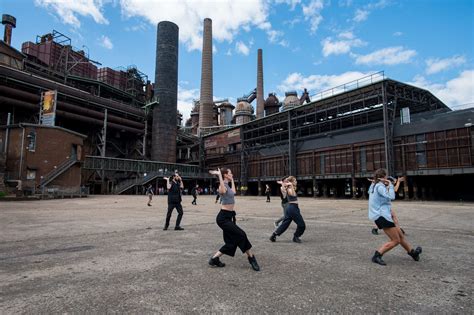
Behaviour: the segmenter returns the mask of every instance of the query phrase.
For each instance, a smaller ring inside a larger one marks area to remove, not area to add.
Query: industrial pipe
[[[69,113],[61,110],[57,110],[56,113],[58,116],[84,122],[102,126],[103,124],[103,120],[96,119],[72,113]],[[12,105],[30,109],[34,110],[38,110],[38,105],[27,102],[14,99],[2,96],[0,96],[0,104],[6,103]],[[143,134],[144,130],[121,125],[114,123],[108,123],[107,126],[117,130],[123,130],[131,132],[137,134]]]
[[[104,107],[122,112],[143,118],[146,116],[143,110],[126,105],[124,105],[118,102],[92,95],[90,93],[47,79],[18,70],[4,66],[0,66],[0,75],[4,75],[7,80],[15,79],[23,84],[31,84],[43,89],[56,90],[60,93],[67,95],[73,96],[83,101],[95,104]]]
[[[57,101],[58,109],[66,109],[66,110],[86,115],[86,116],[93,117],[104,120],[104,113],[100,112],[90,109],[88,109],[62,101]],[[0,94],[12,96],[18,96],[25,100],[32,102],[36,104],[39,104],[41,98],[39,95],[31,93],[25,91],[21,91],[10,87],[0,85]],[[142,129],[146,126],[142,123],[108,114],[108,120],[121,124],[127,125],[131,127],[136,128]],[[35,108],[39,110],[38,106]]]

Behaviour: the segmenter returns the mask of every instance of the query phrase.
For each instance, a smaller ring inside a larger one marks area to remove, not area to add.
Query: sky
[[[256,88],[257,49],[263,49],[264,88],[265,96],[274,91],[282,102],[285,91],[296,90],[299,96],[304,87],[312,95],[380,71],[387,77],[427,89],[453,109],[474,107],[474,1],[470,0],[262,0],[20,0],[0,0],[0,13],[17,17],[17,26],[13,33],[12,45],[19,50],[24,41],[35,41],[36,36],[57,30],[70,37],[73,46],[89,53],[90,58],[112,68],[135,65],[154,82],[156,38],[156,26],[159,21],[173,21],[179,28],[178,108],[187,119],[194,99],[199,99],[201,67],[202,27],[204,18],[212,18],[213,24],[214,100],[227,98],[232,102]]]

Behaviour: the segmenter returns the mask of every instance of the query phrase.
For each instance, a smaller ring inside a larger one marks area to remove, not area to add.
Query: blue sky
[[[179,108],[188,118],[193,98],[199,98],[202,37],[202,22],[205,17],[213,18],[214,52],[214,97],[234,100],[256,87],[256,71],[257,49],[262,47],[264,59],[264,91],[277,93],[282,101],[285,91],[306,88],[313,94],[383,69],[388,77],[428,89],[446,103],[456,109],[474,106],[474,5],[472,0],[414,0],[410,1],[382,0],[369,1],[355,0],[233,0],[187,0],[183,1],[137,0],[0,0],[0,11],[17,17],[17,26],[13,34],[13,46],[20,48],[22,42],[35,40],[36,36],[55,29],[71,37],[74,47],[81,48],[84,44],[92,59],[112,68],[134,64],[154,81],[156,30],[157,21],[168,20],[175,22],[180,29],[179,66]]]

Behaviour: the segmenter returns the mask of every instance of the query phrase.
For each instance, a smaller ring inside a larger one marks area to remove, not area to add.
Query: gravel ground
[[[300,245],[291,241],[295,224],[273,244],[268,239],[273,229],[273,221],[282,214],[277,197],[267,204],[264,197],[237,197],[237,223],[246,231],[262,270],[255,273],[239,250],[234,258],[222,257],[227,267],[215,269],[207,265],[208,258],[223,244],[222,233],[214,221],[219,208],[212,196],[198,196],[198,206],[191,205],[191,196],[184,196],[183,204],[185,213],[182,224],[184,231],[163,231],[166,197],[155,196],[152,207],[146,207],[147,196],[92,196],[91,198],[0,203],[0,314],[23,313],[262,313],[276,314],[341,313],[473,313],[474,246],[474,204],[439,202],[395,202],[394,207],[411,244],[424,247],[421,261],[415,262],[399,246],[384,256],[387,266],[374,265],[370,260],[375,249],[388,239],[383,235],[374,236],[370,232],[372,226],[367,217],[367,201],[300,198],[300,206],[307,228]]]

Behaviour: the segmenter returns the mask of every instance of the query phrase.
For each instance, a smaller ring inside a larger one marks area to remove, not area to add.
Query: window
[[[35,152],[36,142],[36,135],[35,131],[30,131],[27,136],[28,142],[27,147],[28,151],[33,152]]]

